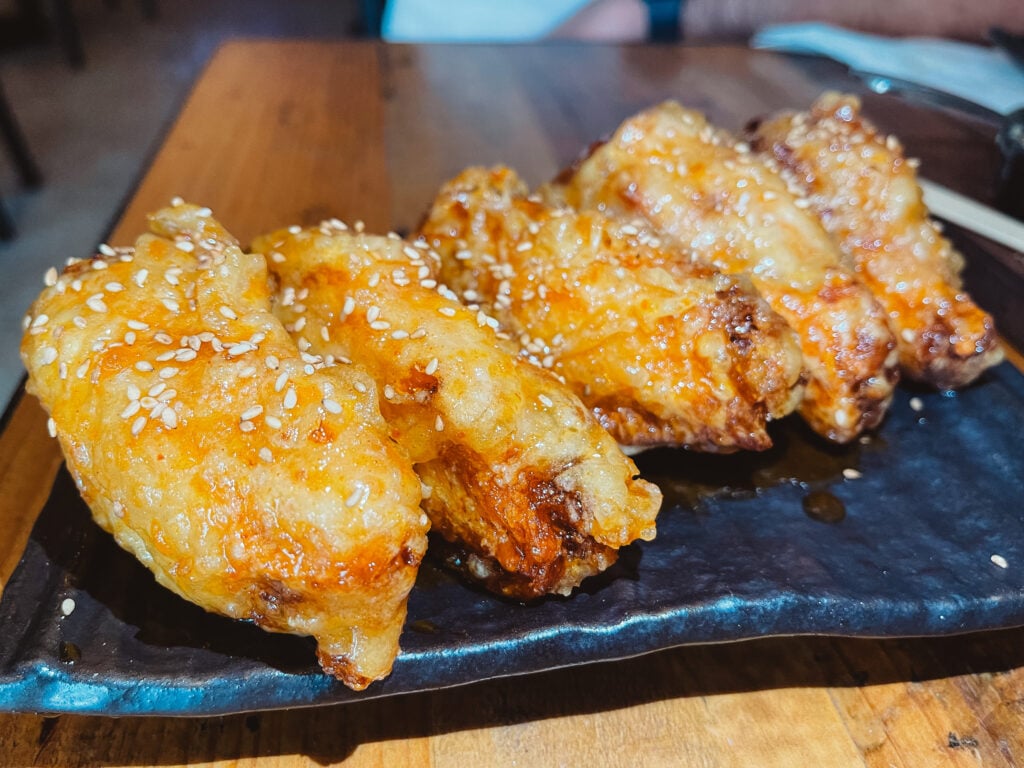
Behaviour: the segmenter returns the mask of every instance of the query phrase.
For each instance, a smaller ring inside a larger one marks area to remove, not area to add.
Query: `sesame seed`
[[[136,320],[129,319],[127,322],[128,327],[134,330],[138,331],[142,331],[146,330],[150,327],[147,323]]]
[[[280,419],[275,416],[269,415],[265,417],[265,423],[270,427],[274,429],[281,429],[283,425]]]
[[[177,394],[177,391],[174,389],[167,389],[159,393],[158,400],[162,402],[168,402],[174,398]],[[156,387],[152,388],[155,389]]]
[[[102,299],[102,294],[96,294],[87,299],[86,304],[90,309],[98,313],[104,313],[109,309]]]
[[[66,617],[71,615],[75,609],[76,605],[75,601],[71,598],[65,598],[62,602],[60,608],[62,615]]]
[[[384,386],[383,393],[384,397],[389,400],[393,399],[396,393],[395,388],[389,384]]]
[[[57,429],[55,420],[51,416],[47,421],[47,429],[50,437],[54,439],[57,435]]]
[[[138,400],[141,395],[141,391],[139,387],[133,383],[129,383],[126,388],[126,393],[129,400]]]
[[[297,234],[301,233],[302,229],[301,225],[290,225],[287,230],[291,234]]]
[[[56,361],[58,356],[58,350],[50,346],[41,347],[40,354],[40,360],[42,365],[49,365]]]
[[[378,306],[374,305],[368,309],[366,314],[366,318],[369,323],[372,323],[378,319],[380,315],[381,310]]]
[[[410,335],[410,339],[417,340],[426,336],[426,330],[423,328],[419,328]]]
[[[269,448],[265,447],[261,447],[258,453],[260,458],[265,462],[269,463],[273,462],[273,455]]]
[[[251,420],[262,414],[264,409],[262,405],[257,404],[245,410],[240,416],[240,420]]]
[[[146,416],[142,415],[136,418],[131,427],[131,434],[135,436],[139,435],[144,428],[147,420]]]
[[[353,386],[357,391],[364,394],[368,392],[368,389],[364,383],[360,381],[355,381]]]
[[[221,305],[218,310],[221,315],[226,318],[232,320],[237,320],[237,314],[229,307],[225,305]]]
[[[287,259],[282,253],[274,251],[270,255],[271,260],[275,263],[282,263]]]
[[[168,379],[176,375],[179,371],[178,367],[168,366],[163,368],[159,371],[158,376],[162,379]]]
[[[323,407],[329,412],[334,414],[338,414],[342,412],[342,408],[340,404],[336,401],[325,397],[322,401]]]
[[[245,433],[251,432],[255,430],[255,425],[252,421],[244,420],[240,422],[239,427],[242,432]]]
[[[147,392],[147,396],[155,398],[156,397],[166,390],[167,386],[166,382],[161,381],[151,387]],[[138,399],[138,394],[136,397],[131,399]],[[138,392],[137,387],[135,392]]]
[[[184,204],[184,200],[179,196],[173,196],[169,204],[173,207],[179,207]]]
[[[124,336],[124,341],[126,345],[130,346],[134,345],[137,338],[135,331],[127,331]]]
[[[436,280],[432,279],[424,279],[420,281],[420,286],[426,289],[431,290],[436,288],[438,284]]]
[[[920,398],[916,397],[912,397],[909,402],[910,408],[916,412],[922,411],[924,407],[924,403]]]
[[[195,247],[193,243],[189,241],[185,240],[180,240],[175,242],[175,246],[177,249],[187,253],[193,252]]]
[[[98,247],[99,253],[105,256],[115,256],[116,252],[111,246],[105,243],[101,243]],[[94,268],[96,263],[94,262]],[[103,268],[105,268],[105,264]]]
[[[330,334],[328,326],[324,325],[320,329],[320,336],[324,342],[330,342]]]
[[[528,241],[524,241],[519,243],[516,247],[516,252],[524,252],[533,248],[533,243]]]
[[[374,273],[368,278],[367,285],[371,288],[375,288],[379,283],[381,279],[381,275],[378,273]]]
[[[345,505],[350,508],[357,505],[363,495],[363,488],[362,484],[357,483],[357,488],[345,500]]]
[[[354,310],[355,306],[355,300],[351,297],[346,297],[343,305],[342,312],[343,316],[347,316],[351,314]]]
[[[377,321],[370,323],[370,328],[374,330],[386,330],[390,327],[390,323],[386,321],[382,320],[377,320]]]
[[[844,468],[842,471],[843,477],[850,480],[859,479],[862,477],[862,473],[855,469],[851,468]]]
[[[295,389],[290,386],[285,395],[283,403],[284,408],[289,410],[293,408],[297,405],[297,395]]]
[[[391,337],[396,340],[400,340],[408,338],[409,334],[407,331],[399,329],[392,332]]]
[[[154,336],[154,340],[161,344],[165,345],[169,345],[173,344],[173,339],[170,335],[165,332],[157,332]]]
[[[553,402],[550,397],[544,394],[539,394],[538,399],[544,406],[549,408],[553,406]]]
[[[280,362],[278,358],[274,355],[268,355],[265,359],[265,364],[268,369],[272,370],[276,370],[279,366]]]
[[[453,307],[445,306],[439,308],[438,311],[441,314],[447,317],[455,317],[456,311]]]
[[[239,378],[249,378],[255,375],[257,371],[256,366],[248,365],[239,370],[238,375]]]
[[[162,304],[170,311],[177,314],[180,310],[180,305],[176,300],[168,298],[162,299]]]
[[[90,361],[87,360],[80,365],[76,370],[76,377],[79,379],[83,379],[87,373],[90,366]]]
[[[998,554],[994,554],[990,556],[990,561],[998,567],[1004,569],[1008,568],[1008,562],[1002,555]]]
[[[444,422],[441,416],[437,415],[435,422],[435,430],[439,432],[444,430]]]
[[[166,362],[171,360],[175,358],[177,351],[173,350],[169,350],[162,353],[154,359],[158,362]]]
[[[160,415],[162,421],[165,426],[170,429],[175,429],[178,425],[178,419],[177,414],[172,407],[167,407],[163,409]]]
[[[203,218],[209,218],[212,214],[212,210],[208,207],[203,207],[196,211],[196,216]]]
[[[253,346],[247,342],[238,342],[228,347],[227,351],[230,356],[239,356],[247,353],[253,350]]]
[[[44,274],[44,284],[48,287],[52,287],[57,284],[58,274],[56,268],[51,266]]]
[[[185,348],[183,349],[179,349],[175,354],[175,360],[182,362],[187,362],[197,358],[197,352],[190,348]]]
[[[437,370],[439,363],[438,359],[436,358],[432,358],[423,371],[428,375],[433,375]]]
[[[275,382],[275,391],[279,392],[283,389],[286,384],[288,380],[289,375],[287,371],[283,371],[277,378]]]

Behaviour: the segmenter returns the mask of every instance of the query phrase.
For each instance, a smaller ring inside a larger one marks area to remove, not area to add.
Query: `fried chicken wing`
[[[802,357],[793,331],[740,280],[696,264],[644,230],[597,213],[553,207],[527,196],[525,184],[508,168],[469,168],[442,188],[420,233],[442,257],[442,279],[468,302],[478,302],[520,340],[523,355],[560,375],[621,444],[637,447],[680,445],[707,451],[761,450],[771,446],[765,422],[792,412],[802,396]]]
[[[428,520],[419,508],[421,488],[410,463],[392,443],[377,406],[374,380],[356,366],[325,367],[321,361],[304,357],[271,311],[266,269],[262,257],[245,254],[205,209],[180,205],[156,213],[150,221],[156,235],[142,235],[133,248],[111,249],[47,278],[49,285],[32,307],[21,352],[29,374],[28,388],[51,414],[50,426],[62,446],[69,469],[99,525],[154,573],[158,583],[210,611],[252,621],[267,630],[314,636],[322,668],[358,690],[390,672],[406,611],[406,602],[425,548]]]
[[[669,101],[626,120],[608,142],[598,146],[546,193],[574,207],[645,219],[666,235],[676,238],[700,260],[730,274],[745,273],[765,300],[798,333],[809,378],[800,412],[815,430],[834,441],[845,442],[880,422],[890,401],[897,375],[894,341],[882,311],[870,293],[842,263],[842,255],[804,201],[796,197],[773,169],[726,133],[710,126],[703,116]]]
[[[496,334],[492,317],[462,306],[451,291],[437,283],[438,255],[396,238],[354,233],[335,220],[315,229],[276,232],[259,239],[253,247],[265,255],[278,282],[276,311],[302,347],[335,361],[352,361],[365,366],[383,388],[382,411],[395,439],[412,457],[425,488],[423,504],[435,529],[451,544],[449,562],[494,591],[526,600],[551,592],[567,593],[585,577],[602,570],[615,561],[618,548],[638,538],[652,539],[661,497],[656,487],[639,479],[636,468],[574,395],[553,376],[514,356],[514,348]]]
[[[830,233],[850,259],[854,270],[883,306],[895,334],[901,369],[911,377],[944,388],[963,386],[1003,358],[992,318],[976,305],[961,287],[962,258],[928,217],[912,161],[907,160],[897,139],[884,136],[861,113],[858,98],[829,92],[818,99],[807,113],[784,113],[751,127],[752,145],[775,159],[804,193]]]

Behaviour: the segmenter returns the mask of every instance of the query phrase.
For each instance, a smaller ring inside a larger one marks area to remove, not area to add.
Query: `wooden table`
[[[1024,629],[927,640],[775,639],[669,650],[639,658],[346,706],[201,719],[0,716],[0,764],[5,765],[418,765],[457,766],[516,765],[874,766],[1019,765],[1024,759]],[[144,214],[176,195],[208,205],[243,241],[276,225],[314,223],[324,218],[363,219],[371,230],[412,230],[440,182],[470,163],[507,162],[533,183],[543,181],[626,115],[663,98],[676,97],[731,129],[769,108],[806,106],[825,86],[865,91],[834,65],[731,48],[622,47],[565,45],[524,48],[462,47],[388,47],[379,44],[241,41],[223,47],[205,71],[109,240],[128,244],[142,227]],[[897,132],[935,180],[983,200],[990,199],[997,158],[990,125],[946,119],[887,97],[867,97],[868,111],[887,129]],[[37,404],[26,397],[10,411],[0,443],[0,585],[12,572],[60,459]]]

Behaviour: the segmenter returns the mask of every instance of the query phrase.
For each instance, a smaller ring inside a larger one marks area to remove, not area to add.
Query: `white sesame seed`
[[[172,366],[168,366],[163,368],[159,371],[158,376],[162,379],[168,379],[176,375],[180,370],[176,367]]]
[[[168,298],[162,299],[162,303],[170,312],[176,313],[180,311],[180,305],[176,300]]]
[[[86,360],[76,370],[76,377],[83,380],[88,371],[90,366],[90,361]]]
[[[432,358],[423,371],[428,375],[433,375],[436,371],[438,367],[439,363],[438,359],[436,358]]]
[[[378,273],[374,273],[368,278],[367,285],[371,288],[375,288],[379,283],[381,279],[381,275]]]
[[[165,345],[169,345],[173,344],[173,339],[170,335],[165,332],[160,331],[154,335],[154,340],[161,344]]]
[[[444,422],[441,416],[439,414],[435,420],[435,430],[439,432],[444,430]]]
[[[111,246],[105,243],[101,243],[98,247],[99,253],[105,256],[115,256],[116,252]],[[94,268],[97,262],[94,262],[93,264]],[[105,262],[103,268],[105,268]]]
[[[187,253],[193,252],[195,247],[191,241],[185,240],[179,240],[175,242],[175,246],[177,249]]]
[[[147,420],[146,416],[142,415],[136,418],[131,427],[131,434],[136,437],[144,428]]]
[[[226,318],[232,320],[237,320],[237,314],[229,307],[225,305],[221,305],[218,310],[221,315]]]
[[[276,252],[271,252],[270,256],[271,260],[275,263],[283,263],[286,259],[283,253]]]
[[[171,360],[175,358],[177,351],[175,350],[169,350],[162,353],[154,359],[158,362],[166,362]]]
[[[340,404],[336,401],[325,397],[322,401],[323,407],[329,412],[334,414],[338,414],[342,412],[342,408]]]
[[[196,216],[203,218],[209,218],[212,214],[212,210],[208,207],[202,207],[196,211]]]
[[[112,281],[108,282],[104,285],[104,289],[109,292],[114,293],[120,292],[124,290],[124,285],[116,281]]]
[[[182,362],[187,362],[197,358],[197,352],[190,348],[185,348],[183,349],[179,349],[175,354],[175,360]]]
[[[368,309],[366,314],[366,318],[369,323],[372,323],[377,320],[380,315],[381,310],[378,306],[374,305]]]
[[[179,196],[175,196],[171,198],[170,205],[173,207],[179,207],[184,204],[183,198]]]
[[[177,391],[174,389],[167,389],[159,393],[158,398],[161,402],[169,402],[177,395]]]
[[[55,420],[51,416],[47,421],[47,429],[50,437],[54,439],[57,435],[57,429]]]
[[[124,337],[124,341],[126,345],[130,346],[134,345],[137,338],[136,333],[130,330],[125,333]]]
[[[393,386],[389,384],[384,386],[383,393],[384,397],[389,400],[393,399],[396,393],[396,392]]]
[[[323,325],[320,329],[320,336],[324,342],[330,342],[330,333],[328,325]]]
[[[550,397],[544,394],[539,394],[538,399],[544,406],[549,408],[553,406],[553,402]]]
[[[924,403],[920,398],[916,397],[912,397],[909,402],[910,408],[916,412],[922,411],[924,407]]]
[[[284,371],[280,373],[275,382],[275,391],[280,392],[284,387],[288,381],[289,375],[287,371]]]
[[[98,313],[103,313],[107,312],[108,308],[102,298],[102,294],[97,294],[87,299],[86,304],[90,309]]]
[[[255,424],[251,421],[240,421],[239,426],[240,430],[244,433],[251,432],[255,430]]]
[[[283,425],[280,419],[273,415],[269,415],[265,417],[265,423],[273,429],[281,429]]]
[[[284,408],[289,410],[293,408],[297,405],[297,393],[293,387],[290,387],[285,394],[283,404]]]
[[[353,386],[357,391],[364,394],[368,392],[368,389],[364,383],[360,381],[355,381]]]
[[[139,331],[144,331],[150,327],[147,323],[136,320],[131,319],[127,321],[128,327],[134,330]]]
[[[520,252],[524,252],[533,248],[533,243],[528,241],[524,241],[519,243],[516,247],[516,251]]]
[[[272,370],[276,370],[279,366],[280,362],[278,358],[274,355],[268,355],[265,359],[264,363],[268,369]]]
[[[990,558],[991,562],[1000,568],[1004,569],[1008,568],[1008,562],[1002,555],[998,554],[993,554]]]
[[[301,225],[290,225],[287,231],[291,234],[297,234],[301,233],[302,229]]]
[[[262,414],[264,409],[262,405],[257,404],[245,410],[240,416],[240,420],[251,420]]]
[[[382,331],[390,328],[390,322],[382,320],[377,320],[377,321],[370,323],[370,329]]]
[[[160,415],[162,421],[165,426],[170,429],[175,429],[178,425],[178,419],[177,414],[174,409],[170,407],[166,407],[162,411]]]
[[[147,392],[147,396],[155,398],[165,391],[167,387],[167,382],[161,381],[151,387]],[[137,394],[136,397],[131,399],[139,399]],[[138,388],[136,388],[136,393],[138,392]]]
[[[62,615],[66,617],[71,615],[74,611],[76,607],[75,601],[71,598],[65,598],[62,602],[60,608]]]
[[[357,487],[345,500],[345,505],[350,508],[356,506],[363,495],[363,489],[362,485],[357,483]]]
[[[441,314],[447,317],[455,317],[456,311],[453,307],[445,306],[439,308],[438,311]]]
[[[269,463],[273,462],[273,455],[269,448],[265,446],[260,449],[258,453],[260,458],[265,462]]]
[[[58,274],[56,268],[51,266],[44,274],[44,284],[48,287],[52,287],[57,284]]]
[[[247,342],[238,342],[228,347],[227,351],[230,356],[239,356],[247,353],[253,350],[252,345]]]
[[[859,479],[862,477],[862,473],[854,468],[844,468],[842,471],[843,477],[850,480]]]
[[[348,316],[354,311],[355,307],[355,300],[351,297],[346,297],[343,305],[342,312],[343,316]]]

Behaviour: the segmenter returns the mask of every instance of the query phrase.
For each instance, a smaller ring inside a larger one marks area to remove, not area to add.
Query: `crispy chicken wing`
[[[573,394],[552,375],[514,356],[513,347],[496,334],[494,319],[460,305],[451,291],[437,283],[438,256],[394,237],[377,237],[349,231],[336,220],[315,229],[272,233],[255,242],[279,282],[276,311],[303,347],[337,361],[350,360],[365,366],[383,388],[382,410],[395,439],[411,454],[425,488],[423,504],[435,528],[453,547],[448,561],[497,592],[527,600],[550,592],[567,593],[584,578],[614,563],[618,548],[637,538],[652,539],[661,497],[656,487],[637,478],[637,469]]]
[[[697,258],[729,274],[747,274],[759,292],[799,335],[809,380],[800,411],[816,432],[842,443],[880,422],[890,402],[897,374],[894,342],[880,306],[852,272],[841,265],[842,255],[804,201],[796,197],[772,168],[725,132],[711,127],[702,115],[667,101],[624,122],[609,141],[597,147],[547,192],[574,207],[643,218],[693,251]]]
[[[861,115],[858,98],[831,93],[823,95],[807,113],[785,113],[755,125],[750,133],[754,147],[772,156],[788,173],[791,180],[805,193],[826,227],[850,259],[857,274],[881,303],[895,334],[901,367],[908,375],[941,388],[964,386],[1003,357],[992,318],[978,307],[961,287],[962,258],[928,217],[912,161],[907,160],[897,139],[883,135]]]
[[[271,311],[266,269],[262,257],[244,254],[206,210],[180,204],[151,218],[154,235],[142,235],[134,248],[114,249],[48,277],[48,286],[32,308],[21,352],[29,374],[28,388],[46,407],[72,473],[97,522],[154,573],[158,582],[209,611],[254,622],[267,630],[314,636],[323,668],[357,690],[390,672],[406,611],[406,601],[425,549],[428,521],[418,506],[421,490],[410,463],[392,443],[377,406],[373,379],[356,366],[325,367],[320,360],[304,357]]]
[[[648,231],[600,214],[553,207],[527,196],[527,188],[510,169],[469,168],[442,188],[420,233],[442,256],[442,279],[468,302],[478,302],[518,338],[527,357],[561,375],[621,444],[639,447],[666,444],[719,452],[770,447],[765,421],[791,413],[802,396],[802,359],[794,333],[742,280],[693,263],[674,246],[661,246]]]

